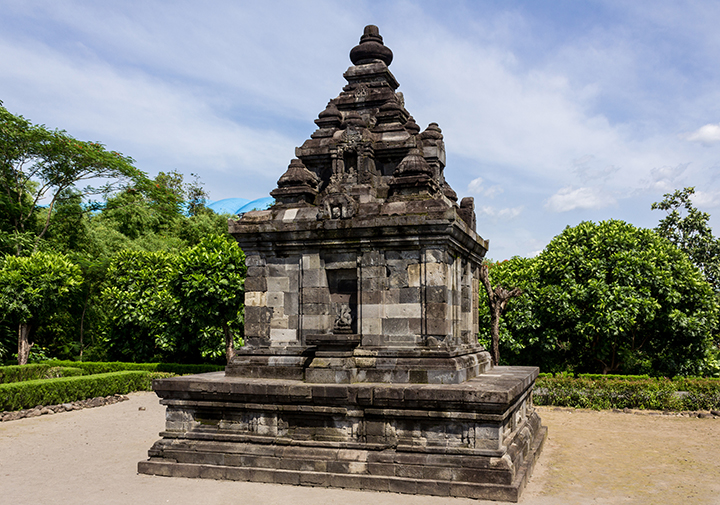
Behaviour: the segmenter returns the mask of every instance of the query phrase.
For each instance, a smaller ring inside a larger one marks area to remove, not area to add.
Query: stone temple
[[[459,198],[444,179],[445,153],[443,134],[435,122],[422,131],[407,110],[397,81],[389,69],[393,56],[375,26],[367,26],[358,45],[349,52],[353,65],[343,74],[348,83],[316,118],[317,129],[301,147],[271,194],[277,203],[268,210],[248,212],[228,227],[246,254],[245,343],[224,372],[157,380],[153,387],[167,407],[166,427],[138,471],[158,475],[253,481],[517,501],[547,434],[533,406],[531,395],[538,369],[533,367],[493,367],[488,352],[477,342],[478,326],[479,269],[489,244],[477,234],[473,198]]]

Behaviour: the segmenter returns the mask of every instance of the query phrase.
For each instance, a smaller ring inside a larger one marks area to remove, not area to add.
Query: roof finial
[[[389,66],[393,58],[393,53],[388,47],[384,46],[382,37],[379,33],[378,27],[374,25],[367,25],[364,30],[364,33],[360,40],[360,43],[351,50],[350,55],[350,59],[354,65],[359,65],[372,62],[374,60],[378,60],[382,61]]]

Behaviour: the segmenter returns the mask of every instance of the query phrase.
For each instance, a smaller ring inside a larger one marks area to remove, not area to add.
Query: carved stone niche
[[[351,197],[344,193],[331,193],[322,200],[322,211],[318,218],[323,219],[349,219],[353,217],[357,210],[357,202]]]

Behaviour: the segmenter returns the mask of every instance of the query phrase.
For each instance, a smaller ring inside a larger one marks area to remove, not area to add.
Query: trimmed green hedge
[[[4,366],[0,367],[0,384],[40,379],[45,379],[83,375],[83,370],[70,365],[66,366],[62,366],[46,363],[40,364],[30,364],[21,366],[17,365]],[[66,362],[71,364],[75,362]]]
[[[0,384],[0,411],[22,410],[40,405],[50,405],[59,404],[91,398],[151,389],[152,379],[160,375],[166,376],[168,374],[159,374],[146,371],[122,371],[102,374],[23,381],[4,384]]]
[[[196,374],[209,372],[222,371],[226,368],[222,365],[202,364],[153,363],[102,362],[81,362],[71,361],[51,360],[42,363],[53,366],[70,367],[77,367],[83,369],[86,375],[93,374],[113,372],[128,370],[141,370],[155,372],[164,372],[179,375]]]
[[[554,377],[550,374],[544,374],[536,380],[534,402],[538,405],[547,405],[597,409],[627,408],[661,410],[703,410],[720,409],[720,380],[711,378],[678,378],[673,380],[665,378],[652,378],[641,376],[606,376],[584,375],[576,378],[565,374],[559,374]]]

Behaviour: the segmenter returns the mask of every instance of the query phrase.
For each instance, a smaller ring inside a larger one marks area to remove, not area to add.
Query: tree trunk
[[[499,325],[501,312],[499,304],[495,304],[491,306],[491,326],[492,348],[491,353],[494,365],[499,365],[500,360],[499,341]]]
[[[31,324],[22,324],[22,322],[19,326],[18,335],[18,365],[26,365],[28,361],[30,350],[33,344],[29,342],[29,337],[31,328]]]
[[[88,297],[85,300],[81,317],[79,337],[80,351],[80,356],[79,354],[80,360],[78,361],[83,362],[84,332],[84,321],[87,307],[88,303]]]
[[[222,326],[224,331],[225,341],[226,359],[229,365],[235,354],[234,343],[234,336],[227,323],[223,322]]]
[[[498,285],[494,290],[491,286],[489,275],[489,271],[487,265],[481,265],[479,273],[480,279],[486,290],[488,298],[491,315],[491,337],[492,343],[490,352],[493,360],[493,365],[499,365],[499,325],[500,317],[505,308],[508,300],[514,297],[519,296],[522,292],[518,287],[510,291]]]

